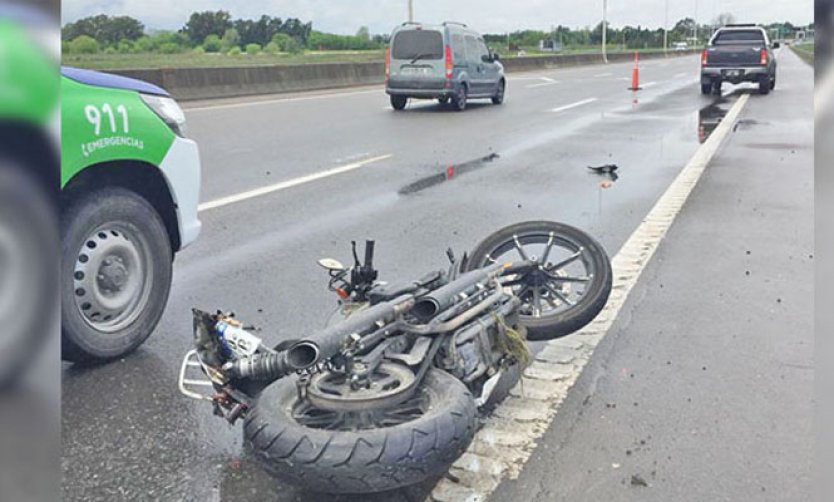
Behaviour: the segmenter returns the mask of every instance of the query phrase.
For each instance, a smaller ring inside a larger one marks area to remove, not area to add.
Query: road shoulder
[[[626,303],[612,330],[603,340],[517,481],[505,481],[490,498],[494,500],[801,500],[810,499],[813,443],[813,149],[812,76],[803,63],[791,53],[782,63],[791,78],[781,80],[782,90],[767,96],[753,96],[723,151],[711,164]]]

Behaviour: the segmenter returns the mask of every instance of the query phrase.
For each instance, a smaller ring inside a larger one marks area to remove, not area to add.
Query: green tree
[[[219,36],[215,34],[209,34],[204,40],[202,46],[206,53],[216,53],[221,51],[222,47],[222,42]]]
[[[135,44],[129,40],[123,40],[118,43],[117,47],[117,51],[122,54],[127,54],[134,53],[136,50]]]
[[[69,48],[71,54],[93,54],[99,52],[99,44],[95,39],[87,35],[80,35],[71,41]]]
[[[367,26],[361,26],[358,30],[356,36],[358,39],[362,40],[366,40],[370,41],[371,37],[369,29]]]
[[[228,11],[218,10],[220,11],[212,11],[196,12],[192,14],[182,31],[185,33],[193,44],[198,44],[205,40],[209,35],[215,35],[219,38],[222,37],[226,30],[232,27],[231,17]]]
[[[247,54],[254,55],[256,55],[260,53],[262,49],[260,45],[255,43],[251,43],[246,45],[245,49]]]
[[[64,26],[62,30],[62,39],[67,40],[73,40],[83,35],[89,36],[102,44],[115,46],[120,40],[136,40],[144,35],[144,25],[136,19],[126,16],[118,16],[112,17],[105,15],[98,15],[84,18]]]
[[[264,48],[264,52],[271,55],[276,55],[280,53],[281,51],[281,47],[274,41],[270,41]]]
[[[230,28],[225,31],[221,41],[222,51],[226,52],[230,49],[235,46],[240,46],[241,42],[241,38],[238,32],[235,28]]]
[[[147,36],[143,36],[136,40],[135,45],[137,52],[141,52],[145,53],[154,51],[157,46],[155,41],[151,37]]]
[[[242,51],[240,47],[236,46],[230,49],[227,54],[230,56],[237,56],[242,54]]]

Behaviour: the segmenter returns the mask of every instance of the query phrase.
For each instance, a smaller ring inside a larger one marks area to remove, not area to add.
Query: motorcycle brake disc
[[[371,384],[367,387],[353,388],[348,375],[327,370],[313,375],[310,379],[306,389],[306,397],[313,406],[323,410],[343,412],[348,411],[360,411],[397,405],[410,397],[416,388],[416,378],[413,372],[406,366],[387,362],[383,362],[369,377]]]

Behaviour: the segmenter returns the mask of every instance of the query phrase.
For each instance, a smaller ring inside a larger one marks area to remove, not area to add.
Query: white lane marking
[[[700,147],[612,260],[614,282],[611,295],[604,309],[594,321],[570,337],[549,341],[524,373],[524,381],[511,390],[511,397],[504,401],[485,422],[466,451],[453,465],[448,476],[442,479],[433,489],[430,499],[437,502],[466,501],[486,501],[504,478],[517,479],[540,439],[558,414],[558,409],[601,341],[614,324],[629,295],[705,170],[736,122],[750,96],[746,94],[740,97],[707,141]]]
[[[675,75],[674,78],[681,78],[687,76],[687,74],[686,72],[682,72]]]
[[[379,89],[356,91],[350,92],[334,93],[318,94],[307,96],[292,97],[264,100],[257,100],[234,103],[192,107],[184,106],[184,111],[187,113],[209,111],[224,109],[248,107],[306,101],[337,98],[376,93],[380,93]]]
[[[557,113],[595,102],[599,98],[591,98],[583,100],[574,103],[551,109],[551,112]]]
[[[601,73],[593,76],[595,77],[593,78],[603,78],[613,76],[613,73]]]
[[[659,84],[657,83],[659,82],[652,81],[642,84],[643,89],[644,88],[649,88]]]
[[[533,84],[525,86],[525,88],[537,88],[539,87],[555,85],[560,83],[560,81],[555,80],[551,79],[547,79],[548,81],[536,84]]]
[[[201,212],[210,210],[262,196],[322,179],[355,170],[367,165],[392,158],[393,154],[388,154],[356,162],[320,172],[292,179],[240,193],[224,197],[199,205],[198,210]]]

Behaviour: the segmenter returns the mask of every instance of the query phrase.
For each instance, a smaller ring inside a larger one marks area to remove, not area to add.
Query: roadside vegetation
[[[795,44],[791,46],[792,50],[802,59],[809,64],[813,66],[815,59],[815,46],[813,42],[808,42],[798,45]]]
[[[389,34],[371,34],[367,27],[360,27],[354,35],[340,35],[314,30],[312,23],[293,18],[285,19],[264,15],[257,19],[233,19],[227,11],[194,12],[180,30],[174,31],[148,30],[139,20],[126,16],[92,16],[64,25],[62,32],[63,64],[99,70],[175,67],[217,67],[230,66],[383,61]],[[599,53],[602,40],[602,22],[593,28],[573,28],[559,26],[550,31],[523,30],[507,34],[484,34],[490,48],[505,58],[552,54]],[[645,52],[663,50],[663,30],[629,26],[618,28],[608,26],[608,52],[639,50]],[[697,25],[692,18],[681,19],[668,33],[670,51],[676,42],[686,42],[689,47],[703,46],[714,28],[709,25]],[[775,23],[767,28],[790,34],[795,28],[789,23]],[[719,17],[714,24],[719,25],[734,21]]]

